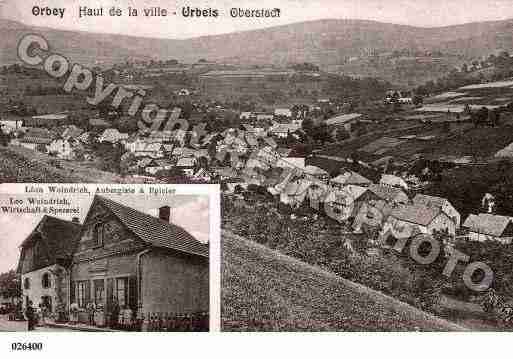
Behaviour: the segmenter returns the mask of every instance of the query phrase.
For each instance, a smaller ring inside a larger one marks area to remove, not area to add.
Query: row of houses
[[[283,204],[297,208],[307,201],[322,199],[326,204],[324,208],[331,207],[329,211],[348,214],[349,220],[353,221],[353,227],[359,231],[363,223],[373,223],[384,233],[390,230],[407,230],[411,233],[433,234],[440,231],[452,237],[463,234],[467,239],[479,241],[491,240],[503,243],[511,243],[513,227],[512,218],[490,214],[470,215],[462,225],[460,212],[445,198],[418,193],[411,200],[406,192],[409,190],[407,182],[398,176],[383,174],[379,183],[375,183],[354,171],[347,170],[332,179],[328,172],[319,167],[290,162],[288,166],[276,166],[279,161],[273,166],[284,168],[283,172],[268,176],[265,180],[259,179],[252,184],[262,185]],[[244,183],[230,183],[227,192],[233,192],[237,185],[247,188],[248,182]],[[237,171],[225,171],[225,179],[237,177]],[[338,191],[349,194],[352,199],[351,203],[347,203],[346,196],[336,195]],[[261,165],[262,170],[268,172],[269,168]],[[285,157],[279,160],[287,162]],[[328,197],[321,197],[328,192]],[[312,177],[318,181],[312,182]],[[326,191],[329,187],[333,191]],[[262,159],[266,157],[257,155]]]

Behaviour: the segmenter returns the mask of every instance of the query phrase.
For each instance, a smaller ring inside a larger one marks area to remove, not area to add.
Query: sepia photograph
[[[78,207],[78,213],[18,213],[8,208],[28,206],[29,197],[44,202],[48,193],[1,194],[0,247],[1,330],[207,331],[209,320],[217,320],[223,332],[507,332],[513,331],[513,12],[512,0],[359,0],[201,1],[56,0],[47,4],[2,0],[0,10],[0,183],[101,184],[147,186],[146,195],[79,194],[51,196],[71,202],[58,208]],[[219,186],[220,210],[221,254],[209,258],[209,204],[193,197],[177,198],[150,189],[170,184]],[[209,292],[209,259],[219,264],[220,292]],[[210,318],[209,296],[220,299],[219,313]]]
[[[26,186],[25,193],[10,194],[2,191],[0,198],[1,219],[0,246],[2,253],[0,290],[2,297],[0,323],[0,331],[142,331],[146,332],[209,331],[209,194],[170,194],[163,196],[150,195],[143,186],[135,192],[120,194],[97,194],[83,190],[89,187],[67,186],[48,186],[44,193],[30,193],[38,187]],[[47,190],[74,190],[59,193]]]

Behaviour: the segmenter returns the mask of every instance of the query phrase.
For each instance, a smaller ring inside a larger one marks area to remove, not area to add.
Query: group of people
[[[106,317],[107,323],[105,324],[111,328],[115,328],[118,324],[120,311],[121,309],[118,302],[116,298],[114,298],[108,307],[108,311],[109,315]],[[98,324],[95,320],[95,313],[97,310],[97,306],[92,302],[87,304],[86,308],[88,316],[88,325],[94,326]]]
[[[29,300],[25,309],[25,316],[27,320],[28,324],[28,330],[30,331],[34,330],[37,325],[39,321],[45,322],[49,312],[49,308],[45,304],[41,303],[39,305],[39,310],[36,310],[33,306],[33,302]]]

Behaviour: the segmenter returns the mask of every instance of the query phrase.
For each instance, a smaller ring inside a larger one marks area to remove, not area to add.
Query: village
[[[513,239],[513,207],[509,201],[513,136],[513,107],[510,77],[482,76],[495,66],[495,57],[485,58],[469,67],[461,66],[437,84],[405,88],[371,78],[353,78],[320,70],[315,64],[303,63],[286,66],[238,66],[202,59],[189,65],[176,60],[120,63],[102,73],[120,87],[149,93],[148,100],[161,104],[170,116],[158,126],[139,126],[142,115],[128,116],[126,107],[92,106],[86,104],[83,94],[64,94],[58,82],[49,82],[36,70],[14,65],[2,69],[5,80],[19,78],[19,84],[6,88],[1,119],[2,180],[16,182],[219,183],[222,190],[223,230],[243,236],[313,265],[325,267],[341,276],[388,294],[423,310],[444,316],[445,310],[457,311],[470,301],[474,313],[486,317],[484,301],[499,294],[510,300],[502,286],[507,278],[497,278],[495,287],[484,293],[469,293],[450,279],[444,282],[434,274],[426,286],[431,297],[425,297],[419,288],[392,284],[396,279],[377,276],[375,268],[356,265],[354,258],[367,261],[392,260],[387,251],[393,244],[384,235],[399,230],[440,239],[446,256],[455,248],[472,246],[473,254],[486,252],[487,245],[508,249]],[[493,304],[491,317],[507,327],[511,318]],[[407,263],[399,269],[424,277],[432,269],[419,269]],[[312,238],[292,239],[297,228],[302,228]],[[331,248],[334,242],[338,247],[332,254],[318,255]],[[397,274],[382,263],[384,273]],[[491,258],[488,264],[493,267],[501,260]],[[274,229],[275,218],[284,227]],[[315,246],[315,252],[309,253],[306,245]]]

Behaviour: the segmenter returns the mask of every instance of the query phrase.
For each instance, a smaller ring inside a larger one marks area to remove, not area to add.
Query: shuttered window
[[[77,303],[80,308],[85,308],[86,299],[85,295],[86,289],[86,282],[82,281],[78,282],[77,283]]]
[[[77,284],[77,303],[80,308],[85,308],[90,301],[91,299],[90,290],[91,290],[89,281],[78,281]]]
[[[76,289],[76,284],[73,280],[70,284],[70,303],[75,303],[76,299],[76,293],[77,287]]]
[[[137,284],[137,277],[133,276],[129,278],[129,301],[128,305],[131,310],[137,311],[138,305]]]
[[[128,303],[128,278],[124,277],[126,278],[117,278],[116,281],[116,298],[120,307],[120,308],[124,308]]]

